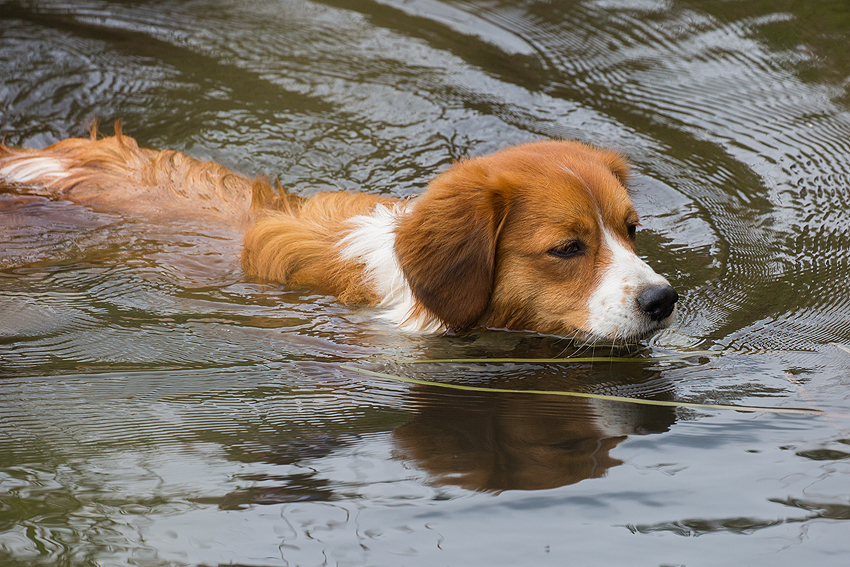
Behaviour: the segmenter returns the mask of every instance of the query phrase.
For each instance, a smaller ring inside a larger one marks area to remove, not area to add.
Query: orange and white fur
[[[201,162],[178,152],[144,149],[118,128],[114,137],[64,140],[41,150],[15,149],[0,145],[0,185],[8,189],[70,200],[100,210],[157,220],[187,218],[244,232],[243,270],[252,277],[336,295],[342,303],[374,305],[393,323],[407,330],[441,332],[475,327],[527,330],[597,341],[622,343],[638,341],[669,325],[674,315],[677,292],[635,254],[635,229],[639,220],[626,189],[628,166],[619,154],[571,141],[545,141],[513,147],[485,157],[463,160],[437,176],[419,198],[404,200],[362,193],[323,192],[307,199],[273,189],[265,179],[249,179],[212,162]]]

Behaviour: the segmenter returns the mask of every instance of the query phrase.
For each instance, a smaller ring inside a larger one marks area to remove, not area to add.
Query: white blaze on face
[[[652,321],[648,315],[640,310],[637,303],[637,297],[647,286],[668,285],[667,280],[658,274],[634,253],[621,243],[600,221],[603,236],[602,247],[609,253],[609,263],[602,270],[598,284],[588,302],[589,317],[587,330],[592,337],[611,340],[642,338],[670,324],[673,319],[673,314],[660,321]]]

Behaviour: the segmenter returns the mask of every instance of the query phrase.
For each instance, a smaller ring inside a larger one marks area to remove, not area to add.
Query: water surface
[[[0,191],[0,562],[9,565],[620,565],[843,565],[850,550],[850,351],[850,218],[850,67],[846,56],[850,10],[844,1],[798,2],[603,0],[568,1],[298,0],[227,2],[213,0],[113,2],[0,2],[0,134],[8,145],[39,147],[85,132],[93,119],[108,133],[117,118],[142,145],[180,150],[251,175],[268,175],[301,195],[327,189],[360,190],[403,197],[419,193],[435,173],[457,159],[540,138],[574,138],[623,151],[634,163],[635,203],[642,217],[640,252],[682,294],[678,324],[631,352],[632,362],[405,364],[401,360],[471,357],[566,358],[591,354],[556,337],[489,331],[442,338],[401,333],[378,322],[369,310],[344,308],[331,298],[250,281],[238,269],[238,240],[204,226],[149,223],[9,191]],[[460,391],[377,379],[342,369],[345,364],[437,382],[517,390],[576,391],[664,401],[815,408],[834,415],[806,416],[647,406],[552,395]]]

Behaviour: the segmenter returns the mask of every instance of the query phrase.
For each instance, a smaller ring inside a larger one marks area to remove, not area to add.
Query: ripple
[[[626,526],[634,533],[649,534],[659,532],[670,532],[676,535],[688,537],[694,537],[707,534],[726,532],[743,535],[784,524],[790,520],[764,519],[745,517],[737,517],[735,518],[709,519],[691,519],[667,522],[651,525],[632,525]]]
[[[847,224],[834,222],[834,212],[847,206],[848,169],[850,122],[841,108],[833,103],[830,89],[801,81],[790,69],[806,60],[806,54],[792,50],[772,50],[758,39],[761,28],[794,23],[791,15],[779,12],[726,20],[692,9],[659,10],[654,3],[628,3],[628,9],[615,8],[609,3],[597,2],[556,9],[555,14],[509,12],[523,38],[539,52],[551,54],[549,82],[540,88],[560,92],[633,121],[635,116],[645,116],[677,133],[693,137],[696,155],[682,156],[677,168],[692,168],[675,185],[693,199],[700,214],[717,231],[724,270],[709,296],[698,290],[687,296],[696,306],[688,312],[715,312],[710,317],[689,320],[721,338],[741,324],[742,313],[770,310],[778,319],[793,319],[794,307],[788,312],[768,302],[777,297],[802,297],[802,285],[813,276],[794,269],[794,255],[843,261],[847,253],[839,241],[847,236]],[[842,335],[848,315],[839,285],[829,283],[847,278],[822,279],[821,321],[797,318],[799,329],[789,347],[813,347],[817,340],[805,340],[804,336]],[[794,253],[787,250],[789,239],[795,239],[804,224],[830,227]],[[769,339],[773,325],[750,327],[754,345]],[[641,165],[651,171],[659,166],[648,159]],[[671,175],[666,167],[657,171]]]
[[[116,51],[102,39],[64,33],[65,28],[74,28],[74,19],[60,12],[56,15],[30,13],[30,22],[18,21],[4,31],[4,49],[0,50],[0,65],[4,68],[7,78],[0,89],[0,97],[6,104],[6,113],[28,118],[12,127],[5,121],[0,130],[8,144],[42,146],[66,136],[69,130],[81,135],[85,120],[95,117],[119,118],[119,108],[127,109],[140,92],[148,91],[175,77],[174,71],[159,65],[153,60]],[[25,15],[23,10],[14,15]]]

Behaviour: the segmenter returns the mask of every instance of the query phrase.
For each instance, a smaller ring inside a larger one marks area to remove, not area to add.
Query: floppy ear
[[[611,150],[600,150],[600,156],[603,162],[610,169],[613,174],[624,187],[628,188],[628,183],[631,176],[631,169],[627,160],[620,154]]]
[[[424,194],[413,203],[411,212],[401,219],[395,231],[395,253],[413,294],[418,302],[438,317],[451,330],[463,329],[476,323],[488,306],[494,282],[495,257],[498,235],[507,212],[509,202],[507,184],[497,179],[488,179],[487,168],[479,159],[458,164],[435,180]]]

